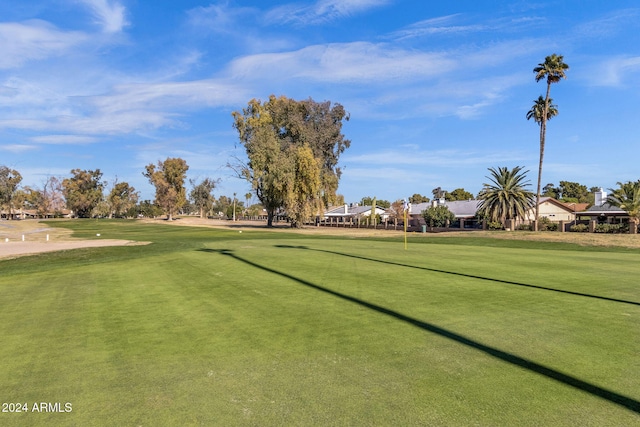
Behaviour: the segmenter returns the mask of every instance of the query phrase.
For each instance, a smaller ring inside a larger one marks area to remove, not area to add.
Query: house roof
[[[564,203],[574,212],[578,212],[586,210],[589,206],[591,204],[587,203]]]
[[[619,208],[620,207],[613,206],[608,203],[604,203],[603,205],[597,206],[594,205],[582,212],[577,212],[577,215],[594,216],[603,215],[607,216],[618,215],[627,215],[627,212]]]
[[[334,207],[324,212],[324,216],[355,216],[364,214],[368,214],[372,211],[372,206],[360,206],[356,205],[352,206],[343,205]],[[384,209],[378,206],[375,207],[377,214],[384,214]]]
[[[444,205],[454,214],[456,218],[471,218],[475,216],[480,200],[471,199],[473,200],[455,201],[445,201]],[[425,202],[427,203],[412,204],[410,214],[413,215],[420,215],[425,210],[432,206],[432,202]]]
[[[481,202],[481,200],[471,199],[472,200],[454,201],[445,201],[444,205],[454,214],[456,218],[472,218],[476,216],[476,213]],[[559,201],[551,197],[540,197],[540,204],[549,203],[554,205],[570,213],[574,212],[573,206]],[[420,215],[425,210],[432,206],[432,202],[427,202],[414,205],[411,206],[411,215]],[[584,204],[585,208],[589,204]]]
[[[570,204],[561,202],[556,199],[552,197],[541,197],[540,199],[540,203],[538,204],[548,203],[552,204],[565,210],[569,213],[574,213],[574,208]]]

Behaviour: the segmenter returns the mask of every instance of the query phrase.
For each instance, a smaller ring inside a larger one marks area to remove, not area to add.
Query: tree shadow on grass
[[[597,299],[614,302],[640,306],[640,302],[631,301],[583,293],[523,283],[462,273],[412,265],[389,261],[382,260],[356,255],[320,249],[315,249],[304,246],[280,245],[275,245],[276,248],[297,249],[307,250],[326,253],[368,261],[402,267],[417,269],[432,272],[458,276],[504,284],[530,288],[541,290]]]
[[[249,266],[277,275],[316,290],[394,318],[398,320],[482,352],[512,365],[528,370],[608,401],[640,414],[640,401],[584,381],[577,378],[521,357],[481,343],[433,324],[416,319],[398,312],[313,283],[308,281],[254,262],[237,255],[234,251],[225,249],[213,249],[201,248],[196,251],[218,254],[230,257]]]

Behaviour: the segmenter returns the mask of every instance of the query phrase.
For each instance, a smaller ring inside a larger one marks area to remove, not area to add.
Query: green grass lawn
[[[281,231],[207,229],[122,221],[90,220],[54,224],[73,228],[77,236],[151,241],[151,245],[84,249],[0,261],[0,396],[3,403],[28,403],[29,413],[0,413],[0,425],[104,425],[117,426],[204,425],[307,426],[311,425],[558,426],[640,426],[640,251],[466,237],[447,239],[412,235],[406,252],[401,239],[368,239],[312,236]],[[72,413],[33,413],[32,405],[39,402],[72,403]]]

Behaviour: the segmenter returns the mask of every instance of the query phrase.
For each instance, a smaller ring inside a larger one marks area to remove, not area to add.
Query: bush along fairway
[[[128,221],[88,220],[54,223],[74,230],[74,236],[147,241],[149,245],[72,250],[0,261],[0,367],[1,425],[245,425],[278,426],[286,425],[591,426],[640,426],[640,250],[473,238],[412,239],[405,251],[402,239],[363,239],[255,229],[235,230],[175,226]],[[33,410],[43,402],[45,411]]]

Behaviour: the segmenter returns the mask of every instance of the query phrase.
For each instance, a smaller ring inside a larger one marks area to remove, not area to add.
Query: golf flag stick
[[[407,213],[405,209],[404,214],[404,249],[407,250]]]
[[[404,249],[407,250],[407,212],[410,206],[405,199],[403,202],[404,222]]]

